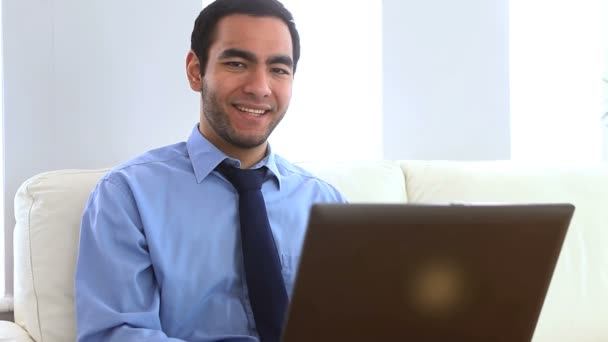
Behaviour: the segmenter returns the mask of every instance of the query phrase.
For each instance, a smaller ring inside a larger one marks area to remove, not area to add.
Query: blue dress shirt
[[[258,341],[254,320],[247,293],[239,235],[238,196],[232,185],[214,169],[224,160],[239,165],[239,161],[228,157],[203,137],[196,126],[187,141],[148,152],[116,168],[103,177],[91,194],[83,215],[75,280],[75,294],[78,341],[86,342],[131,341]],[[311,204],[346,201],[334,187],[279,157],[270,150],[265,158],[253,168],[265,166],[270,170],[262,188],[273,234],[281,261],[282,273],[290,298]]]

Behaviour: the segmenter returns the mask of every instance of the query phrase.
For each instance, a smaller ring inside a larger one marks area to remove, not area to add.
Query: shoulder
[[[138,211],[143,207],[150,207],[157,193],[170,189],[175,185],[170,181],[185,174],[193,175],[191,163],[184,143],[178,143],[147,151],[113,168],[100,179],[92,190],[84,210],[89,215],[105,211],[112,215],[127,214],[135,220],[140,216]]]
[[[294,181],[304,186],[315,188],[327,201],[344,203],[342,202],[346,202],[345,198],[335,186],[313,174],[305,169],[297,165],[291,163],[285,159],[277,155],[275,157],[278,170],[284,180]]]
[[[118,165],[108,172],[101,180],[101,182],[107,181],[119,186],[126,186],[130,183],[139,181],[152,180],[157,177],[160,177],[175,170],[191,168],[185,142],[181,142],[148,151]]]

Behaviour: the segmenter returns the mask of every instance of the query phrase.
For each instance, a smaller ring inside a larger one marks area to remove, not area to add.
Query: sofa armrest
[[[34,340],[30,337],[28,333],[15,323],[7,321],[0,321],[0,341],[21,342],[34,342]]]

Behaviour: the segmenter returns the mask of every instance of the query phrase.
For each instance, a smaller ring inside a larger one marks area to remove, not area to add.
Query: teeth
[[[258,110],[244,107],[238,106],[237,107],[238,110],[246,112],[257,115],[260,115],[265,113],[265,110]]]

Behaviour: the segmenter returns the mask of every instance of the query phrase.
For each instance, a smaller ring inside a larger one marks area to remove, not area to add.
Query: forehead
[[[233,48],[243,49],[259,55],[286,55],[292,57],[292,42],[290,33],[288,27],[281,19],[273,17],[258,17],[239,14],[225,16],[218,23],[215,30],[214,40],[210,48],[210,53],[220,53],[226,49]]]

